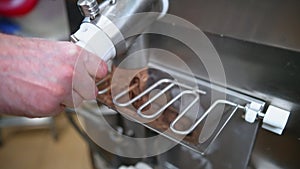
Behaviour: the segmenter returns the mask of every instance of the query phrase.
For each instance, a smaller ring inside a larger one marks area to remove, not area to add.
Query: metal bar
[[[121,107],[125,107],[133,103],[144,96],[150,92],[158,86],[164,83],[172,83],[179,86],[187,89],[192,90],[200,94],[206,94],[206,92],[202,90],[198,89],[195,89],[191,87],[184,84],[182,84],[173,80],[167,79],[162,79],[160,80],[151,86],[134,98],[130,100],[127,102],[123,103],[119,103],[118,100],[119,99],[127,94],[128,94],[129,90],[126,90],[120,93],[115,97],[113,99],[113,103]]]
[[[162,113],[167,107],[168,107],[181,97],[184,95],[189,94],[194,94],[196,97],[194,101],[191,103],[194,104],[193,102],[195,102],[199,100],[199,96],[196,92],[188,90],[186,90],[184,91],[179,94],[165,105],[159,110],[155,113],[158,114]],[[189,105],[184,111],[184,114],[191,106]]]
[[[245,109],[245,107],[229,101],[225,100],[218,100],[214,102],[206,111],[196,122],[193,126],[186,130],[180,131],[174,128],[175,124],[186,114],[184,113],[182,113],[171,123],[170,128],[174,133],[182,135],[186,135],[192,132],[207,116],[218,104],[225,104],[236,107],[240,108]]]
[[[98,82],[96,82],[96,86],[102,85],[101,84],[106,82],[106,81],[110,80],[111,76],[111,74],[108,75],[102,79]],[[102,90],[98,91],[98,95],[104,94],[110,90],[111,89],[111,85],[108,86],[108,87]]]
[[[115,97],[113,99],[113,103],[117,105],[117,106],[124,107],[125,107],[133,103],[144,96],[145,95],[151,91],[158,86],[164,83],[169,83],[173,82],[169,79],[164,79],[160,80],[141,93],[137,96],[127,102],[123,103],[119,103],[118,100],[119,99],[127,94],[131,90],[128,90],[128,89],[120,93]]]
[[[193,87],[180,83],[176,81],[172,81],[174,84],[187,89],[192,90],[200,94],[205,95],[206,93],[207,92],[199,89],[196,88],[198,87]]]
[[[102,79],[98,82],[96,82],[96,84],[97,86],[107,81],[111,78],[111,74],[108,75]]]
[[[149,119],[154,118],[156,117],[164,111],[166,110],[164,109],[166,109],[177,100],[184,95],[189,94],[194,94],[196,98],[196,102],[197,101],[199,100],[199,96],[196,92],[188,90],[186,90],[182,92],[175,97],[166,104],[156,112],[150,115],[146,115],[141,112],[142,109],[139,108],[137,111],[137,112],[141,117]]]
[[[160,114],[158,113],[157,112],[151,115],[146,115],[142,113],[142,110],[158,98],[167,91],[173,87],[176,84],[172,83],[170,84],[165,88],[157,94],[151,98],[145,103],[138,108],[137,113],[139,115],[144,118],[145,118],[149,119],[154,118],[158,115]]]
[[[130,100],[127,102],[123,103],[119,103],[117,100],[121,98],[127,94],[129,94],[130,90],[131,92],[135,87],[139,87],[138,86],[136,83],[135,85],[128,87],[129,88],[124,91],[120,93],[115,97],[113,99],[113,103],[117,105],[117,106],[124,107],[125,107],[131,104],[141,98],[143,96],[142,94],[144,93],[142,93],[134,98],[135,99]]]
[[[111,86],[108,86],[108,87],[102,90],[98,91],[98,95],[100,95],[104,94],[110,90],[111,88]]]
[[[223,124],[221,128],[220,128],[212,140],[203,152],[203,155],[205,153],[207,149],[216,139],[228,123],[235,113],[239,107],[237,106],[236,106],[233,111],[232,111],[230,115]]]
[[[176,129],[175,126],[176,124],[188,111],[199,99],[199,94],[206,94],[206,91],[201,90],[193,88],[189,86],[170,79],[162,79],[152,85],[141,93],[132,99],[124,103],[117,102],[118,100],[127,94],[135,88],[136,88],[138,84],[131,86],[126,90],[116,95],[113,99],[114,104],[121,107],[126,107],[138,100],[150,92],[157,87],[162,84],[169,83],[169,85],[163,89],[161,91],[151,98],[145,103],[140,106],[137,110],[137,114],[143,118],[148,119],[152,119],[158,116],[177,100],[184,95],[189,94],[194,94],[195,98],[177,117],[170,125],[170,128],[174,133],[182,135],[186,135],[192,132],[207,116],[217,105],[222,104],[229,105],[235,107],[233,114],[238,108],[245,109],[245,107],[237,104],[233,102],[225,100],[218,100],[213,103],[206,111],[196,122],[196,123],[186,130],[181,131]],[[148,115],[143,114],[142,111],[143,109],[152,103],[163,94],[176,85],[188,89],[182,92],[172,99],[156,112],[152,114]],[[98,92],[98,94],[103,94],[107,92],[112,87],[110,86]],[[218,136],[228,122],[230,120],[231,116],[230,116],[217,134]],[[98,85],[108,80],[111,76],[107,76],[107,77],[103,79],[97,83]]]

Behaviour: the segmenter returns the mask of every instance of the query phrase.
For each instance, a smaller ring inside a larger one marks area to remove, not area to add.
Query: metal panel
[[[300,118],[300,88],[299,90],[300,72],[300,1],[294,0],[281,1],[277,0],[254,0],[248,1],[234,0],[170,0],[170,13],[186,19],[190,21],[204,31],[215,47],[220,55],[225,70],[228,87],[232,88],[238,91],[264,100],[271,104],[288,110],[292,112],[283,136],[278,136],[260,129],[256,142],[249,168],[272,168],[276,169],[285,168],[298,168],[300,164],[298,159],[300,152],[300,146],[299,142],[300,134],[300,123],[298,122]],[[203,64],[193,60],[193,53],[189,51],[184,45],[166,38],[153,36],[150,41],[151,47],[164,48],[170,50],[183,58],[183,60],[198,68],[194,73],[200,78],[207,79],[207,72],[202,66]],[[230,155],[230,151],[226,152]]]
[[[208,32],[220,34],[227,36],[252,42],[285,48],[300,51],[300,1],[296,0],[288,0],[284,1],[278,0],[252,0],[250,1],[236,0],[171,0],[170,13],[171,13],[184,18],[190,21],[196,25],[201,29]]]
[[[277,169],[286,168],[298,168],[299,164],[300,144],[299,145],[300,131],[299,129],[300,109],[299,103],[300,99],[299,81],[300,65],[300,1],[290,0],[287,1],[269,0],[260,1],[256,0],[249,1],[231,0],[227,1],[217,0],[208,1],[202,0],[193,1],[189,0],[184,1],[176,0],[171,1],[171,13],[184,18],[190,21],[204,31],[215,47],[219,54],[225,70],[228,87],[255,97],[265,100],[269,103],[291,111],[291,115],[283,136],[278,136],[261,130],[258,135],[252,157],[250,168],[273,168]],[[193,54],[187,51],[183,45],[176,42],[170,42],[164,38],[157,39],[153,38],[151,44],[157,47],[164,47],[183,57],[188,62],[194,62],[190,59]],[[207,79],[207,73],[200,67],[196,73],[201,78]],[[195,66],[201,67],[202,63],[194,63]]]

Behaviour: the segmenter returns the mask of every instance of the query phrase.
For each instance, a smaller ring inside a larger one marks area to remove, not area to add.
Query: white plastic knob
[[[95,54],[105,61],[107,61],[106,62],[116,56],[116,49],[111,39],[100,29],[96,26],[90,23],[82,23],[79,30],[73,35],[77,40],[76,44],[89,51]]]
[[[261,110],[261,104],[254,102],[252,102],[246,107],[245,120],[250,123],[254,123],[255,119],[256,120],[258,112],[262,111]]]
[[[270,105],[267,110],[264,117],[263,122],[262,128],[263,128],[270,131],[275,133],[281,135],[287,123],[290,113],[289,111]]]
[[[258,113],[256,113],[258,112],[251,109],[248,109],[246,112],[245,116],[245,120],[250,123],[254,123]]]

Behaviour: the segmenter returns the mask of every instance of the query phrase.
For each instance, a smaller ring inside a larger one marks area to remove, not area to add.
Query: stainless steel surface
[[[257,98],[263,99],[268,103],[292,111],[283,136],[278,136],[260,129],[251,159],[250,168],[264,168],[287,169],[299,168],[300,163],[297,159],[300,154],[300,125],[299,121],[300,117],[300,92],[298,83],[300,80],[300,53],[299,18],[300,6],[298,1],[262,1],[240,2],[235,0],[227,1],[212,0],[188,1],[173,0],[170,6],[170,13],[186,19],[190,21],[204,31],[218,52],[222,61],[226,74],[227,86],[235,90]],[[184,47],[184,45],[164,37],[152,37],[150,41],[151,47],[163,48],[171,51],[182,57],[187,63],[199,68],[194,74],[203,79],[208,79],[207,72],[201,68],[203,64],[191,59],[194,54]]]
[[[148,37],[143,35],[139,35],[132,44],[127,50],[125,55],[127,56],[125,57],[118,57],[113,60],[113,64],[116,65],[118,65],[118,67],[126,69],[140,69],[146,67],[148,63],[149,59],[149,53],[146,49],[148,45],[149,41]],[[134,61],[134,62],[131,61],[135,60]]]
[[[256,0],[247,2],[235,0],[224,1],[218,0],[200,0],[196,1],[188,0],[184,1],[178,0],[172,0],[170,4],[170,13],[187,19],[204,31],[216,49],[223,64],[226,76],[227,84],[221,84],[215,81],[217,87],[221,85],[233,89],[237,94],[242,93],[250,98],[254,97],[266,101],[266,105],[271,104],[292,111],[288,123],[283,135],[279,136],[258,128],[259,124],[257,122],[252,126],[240,118],[241,109],[236,111],[232,117],[212,146],[207,156],[201,156],[181,146],[175,148],[159,157],[162,166],[172,166],[176,168],[241,168],[262,169],[266,168],[283,169],[294,169],[299,168],[300,163],[298,158],[300,154],[300,91],[299,87],[300,75],[300,38],[299,34],[300,26],[300,3],[295,0],[282,1],[274,0],[260,1]],[[197,83],[201,84],[210,79],[202,63],[193,59],[195,55],[182,43],[166,37],[153,35],[149,39],[150,48],[162,48],[173,52],[188,64],[195,68],[192,72],[200,79]],[[160,68],[173,70],[175,72],[183,72],[169,62],[160,61],[160,56],[154,56],[150,62],[155,64],[160,63]],[[200,100],[209,102],[210,98],[205,97]],[[212,167],[211,163],[217,165]],[[251,157],[250,163],[247,162]],[[258,133],[256,138],[257,129]]]
[[[48,127],[52,125],[54,125],[54,119],[53,117],[37,118],[33,119],[22,117],[5,117],[0,119],[0,128],[12,127],[23,126],[42,127]]]
[[[0,146],[3,142],[1,130],[6,128],[15,127],[19,127],[23,129],[26,128],[34,129],[35,128],[39,129],[42,128],[47,128],[51,130],[51,132],[53,139],[57,140],[58,138],[58,133],[56,128],[55,121],[54,117],[33,118],[20,117],[8,116],[7,116],[0,116]]]
[[[133,31],[130,29],[134,28],[132,27],[137,28],[136,24],[137,25],[143,25],[140,23],[144,23],[149,22],[149,23],[144,25],[146,26],[152,23],[151,20],[145,21],[148,18],[144,18],[142,21],[141,18],[132,17],[130,16],[138,13],[153,12],[153,11],[160,12],[161,9],[157,7],[160,0],[121,0],[119,1],[118,1],[113,5],[108,8],[105,9],[100,13],[105,16],[109,19],[121,30],[122,34],[126,37],[127,33]],[[142,32],[145,28],[146,27],[141,27],[139,32]],[[158,19],[156,18],[152,18],[152,20]]]
[[[137,38],[141,33],[144,30],[160,16],[160,12],[155,15],[147,13],[155,10],[159,10],[166,12],[166,7],[159,8],[159,4],[160,0],[135,0],[109,1],[105,1],[98,5],[96,0],[79,0],[78,3],[79,8],[85,18],[79,30],[75,34],[71,35],[71,40],[82,47],[83,47],[90,51],[95,53],[104,60],[106,61],[115,57],[116,56],[123,56],[126,51],[135,43]],[[103,46],[103,44],[109,44],[109,46]],[[163,4],[166,6],[166,3],[160,3]],[[138,13],[144,13],[139,15]],[[143,60],[147,60],[147,57]]]
[[[292,112],[287,128],[295,132],[300,126],[296,119],[300,119],[299,108],[299,95],[300,91],[297,82],[300,81],[300,76],[296,76],[300,71],[300,53],[267,46],[220,36],[208,33],[205,33],[209,38],[218,52],[225,71],[227,87],[256,98],[259,98],[266,101],[270,104],[283,108]],[[165,37],[159,37],[158,36],[150,38],[151,48],[162,48],[170,51],[181,57],[187,64],[195,68],[194,74],[202,79],[207,79],[209,81],[207,73],[203,65],[200,61],[194,60],[195,54],[188,49],[181,43]],[[176,70],[177,67],[162,61],[159,63],[172,67]],[[154,59],[159,59],[160,56],[156,56]]]
[[[279,136],[272,134],[259,134],[251,157],[254,168],[297,169],[300,163],[297,158],[300,154],[300,130],[299,132],[300,125],[299,121],[300,117],[299,93],[300,93],[298,85],[300,69],[300,53],[263,45],[255,44],[250,42],[238,40],[207,33],[208,36],[216,48],[222,61],[226,74],[227,86],[235,90],[246,94],[250,96],[264,100],[271,104],[291,111],[290,117],[283,135]],[[193,73],[203,79],[207,79],[207,72],[201,67],[202,63],[191,59],[194,54],[184,47],[179,43],[163,37],[152,37],[150,40],[151,47],[162,47],[175,53],[183,59],[189,64],[199,68]],[[165,62],[159,62],[164,65],[168,65]],[[260,130],[259,133],[267,133]],[[159,59],[160,55],[155,58]],[[176,66],[172,69],[176,70]],[[288,143],[288,147],[285,146]]]
[[[83,16],[88,17],[91,19],[95,19],[95,17],[99,14],[100,10],[98,4],[96,0],[78,0],[77,4]],[[108,0],[106,3],[109,2]]]
[[[136,16],[135,14],[140,13],[155,11],[160,12],[159,3],[160,0],[121,0],[111,4],[107,6],[101,12],[101,16],[105,17],[98,17],[91,21],[87,19],[83,22],[91,22],[96,25],[106,33],[110,37],[117,48],[117,55],[123,54],[135,41],[136,37],[131,37],[127,36],[132,34],[130,33],[133,31],[140,33],[155,20],[156,20],[159,15],[155,17],[150,14],[148,18]]]
[[[285,1],[275,0],[263,0],[265,1],[256,0],[248,1],[232,0],[223,1],[225,0],[187,0],[183,1],[179,0],[173,0],[171,3],[170,13],[177,15],[186,19],[198,26],[201,30],[241,40],[283,48],[296,51],[300,51],[300,36],[299,32],[300,28],[300,22],[299,18],[300,14],[300,1],[296,0],[289,0]]]

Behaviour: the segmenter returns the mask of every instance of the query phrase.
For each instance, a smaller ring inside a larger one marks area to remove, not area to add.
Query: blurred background
[[[29,119],[21,117],[16,117],[0,116],[0,168],[3,169],[54,169],[88,169],[92,168],[89,156],[89,151],[86,144],[67,120],[64,113],[56,117],[36,119]],[[37,37],[55,40],[69,40],[69,36],[72,31],[77,29],[82,18],[76,5],[76,0],[5,0],[0,2],[0,32],[10,34],[29,37]]]
[[[46,125],[30,126],[30,124],[26,126],[10,127],[1,128],[2,134],[2,143],[0,149],[0,168],[3,169],[64,169],[92,169],[90,161],[88,148],[86,144],[66,119],[64,113],[54,118],[55,124],[55,129],[53,129]],[[57,137],[54,135],[52,130],[56,130]],[[34,125],[34,122],[30,123]]]

